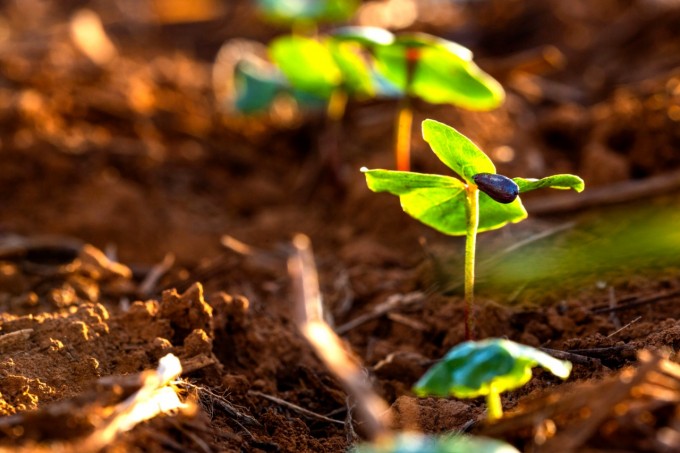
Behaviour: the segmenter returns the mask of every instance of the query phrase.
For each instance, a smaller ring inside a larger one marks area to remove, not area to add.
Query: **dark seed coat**
[[[515,200],[519,193],[519,188],[517,184],[509,178],[500,174],[480,173],[473,176],[473,179],[480,190],[497,202],[507,204]]]

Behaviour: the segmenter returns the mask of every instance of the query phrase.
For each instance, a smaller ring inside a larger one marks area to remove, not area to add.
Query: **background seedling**
[[[413,112],[412,103],[416,97],[432,104],[450,104],[473,110],[489,110],[497,107],[503,102],[505,94],[500,84],[478,67],[472,60],[472,51],[453,42],[422,33],[394,35],[385,29],[374,27],[343,27],[333,31],[326,37],[314,37],[295,34],[279,37],[269,44],[269,56],[278,71],[265,70],[259,77],[249,68],[236,68],[247,72],[248,79],[240,86],[245,89],[256,87],[236,98],[243,100],[239,104],[248,107],[253,104],[260,110],[282,92],[293,91],[327,103],[327,117],[332,124],[337,124],[343,116],[348,98],[367,99],[378,97],[401,99],[395,122],[395,156],[397,169],[403,171],[410,170],[410,148]],[[284,79],[289,87],[279,84]]]
[[[468,453],[472,452],[479,453],[520,453],[517,449],[506,443],[498,440],[483,437],[460,435],[433,436],[416,433],[405,433],[399,433],[382,443],[362,444],[351,451],[355,453]]]
[[[410,170],[410,145],[413,114],[412,103],[414,98],[419,98],[433,104],[450,104],[473,110],[488,110],[496,108],[503,102],[505,95],[501,85],[477,66],[472,60],[473,55],[470,50],[456,43],[423,33],[408,33],[395,36],[391,39],[385,34],[369,28],[351,27],[335,34],[345,39],[354,39],[369,48],[375,59],[377,71],[398,89],[403,95],[397,115],[395,130],[395,154],[397,170],[406,171]]]
[[[521,221],[528,215],[517,194],[540,188],[573,189],[580,193],[584,188],[584,181],[577,176],[565,174],[538,179],[495,177],[496,171],[494,164],[472,141],[451,127],[433,120],[425,120],[422,126],[423,136],[439,159],[457,174],[461,179],[448,176],[398,171],[361,169],[366,175],[368,187],[375,192],[388,192],[400,197],[402,207],[406,213],[436,230],[449,235],[465,235],[465,339],[471,339],[474,331],[472,309],[474,294],[474,270],[477,233],[500,228],[508,223]]]
[[[569,376],[572,366],[569,361],[562,361],[534,348],[503,339],[489,339],[481,341],[470,341],[462,343],[450,350],[442,360],[429,369],[426,373],[414,386],[414,392],[420,396],[453,396],[461,398],[472,398],[485,396],[487,404],[487,416],[490,421],[502,417],[501,393],[521,387],[531,379],[533,367],[540,366],[564,380]]]

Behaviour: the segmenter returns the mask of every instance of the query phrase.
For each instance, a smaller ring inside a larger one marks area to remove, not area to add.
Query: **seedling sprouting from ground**
[[[311,100],[327,103],[327,116],[331,123],[338,123],[343,116],[348,98],[361,99],[381,98],[401,98],[395,126],[395,153],[397,170],[410,170],[410,146],[413,114],[412,103],[417,98],[433,104],[450,104],[473,110],[489,110],[497,107],[503,102],[505,95],[501,85],[472,62],[472,51],[453,42],[425,34],[415,33],[395,35],[384,29],[372,27],[345,27],[334,30],[327,36],[306,36],[299,33],[279,37],[269,44],[269,56],[273,64],[258,74],[240,67],[242,93],[240,105],[254,106],[261,111],[281,93],[292,93],[300,105]]]
[[[551,176],[541,179],[509,178],[497,174],[494,164],[472,141],[451,127],[433,120],[425,120],[422,126],[423,136],[439,159],[456,173],[461,179],[448,176],[398,171],[361,169],[366,175],[368,187],[374,192],[388,192],[399,196],[403,210],[416,219],[445,234],[466,236],[465,257],[465,338],[471,340],[474,330],[472,311],[474,295],[474,272],[476,239],[477,233],[500,228],[508,223],[521,221],[528,215],[518,195],[538,188],[573,189],[580,193],[584,188],[584,181],[577,176],[565,174]]]
[[[409,432],[396,433],[392,438],[369,444],[362,444],[350,451],[354,453],[471,453],[520,453],[517,449],[510,445],[499,440],[484,437],[461,435],[446,435],[438,436]]]
[[[434,104],[450,104],[473,110],[489,110],[498,107],[503,101],[505,96],[504,91],[499,83],[479,68],[472,60],[473,55],[470,50],[456,43],[423,33],[408,33],[395,36],[385,30],[368,27],[348,27],[334,32],[335,39],[355,40],[370,50],[375,59],[377,72],[398,89],[402,94],[395,127],[395,153],[397,170],[406,171],[410,170],[410,147],[413,113],[412,105],[413,99],[418,98]]]
[[[559,360],[539,350],[504,339],[488,339],[481,341],[470,341],[462,343],[450,350],[442,360],[429,369],[426,373],[414,386],[415,393],[420,396],[453,396],[461,398],[472,398],[485,396],[487,404],[487,416],[490,421],[502,417],[501,393],[521,387],[531,379],[533,367],[540,366],[564,380],[569,376],[572,366],[570,362]]]

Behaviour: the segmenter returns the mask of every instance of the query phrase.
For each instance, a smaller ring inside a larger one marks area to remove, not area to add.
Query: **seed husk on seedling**
[[[521,387],[532,378],[532,367],[539,366],[565,380],[569,375],[573,366],[570,362],[559,360],[535,348],[503,339],[488,339],[481,341],[469,341],[462,343],[451,349],[441,361],[430,368],[414,386],[413,391],[420,397],[431,396],[469,398],[484,396],[487,402],[487,418],[492,421],[502,417],[501,393]]]
[[[460,179],[449,176],[377,169],[371,170],[363,167],[369,189],[375,192],[388,192],[399,196],[403,210],[412,217],[445,234],[466,236],[465,259],[465,339],[472,339],[474,331],[472,311],[474,295],[474,270],[477,233],[497,229],[509,223],[515,223],[525,219],[528,215],[519,196],[513,195],[516,190],[519,194],[540,188],[571,189],[581,192],[584,188],[584,181],[577,176],[566,174],[555,175],[540,179],[496,177],[496,168],[490,159],[473,142],[450,126],[433,120],[425,120],[422,125],[423,136],[439,159],[458,175]]]

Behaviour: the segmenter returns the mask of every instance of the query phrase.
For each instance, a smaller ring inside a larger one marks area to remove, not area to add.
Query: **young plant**
[[[349,451],[353,453],[471,453],[520,453],[517,449],[503,441],[479,436],[457,435],[443,435],[437,436],[411,432],[400,432],[388,439],[382,439],[378,442],[361,444]]]
[[[472,398],[485,396],[487,404],[487,419],[494,420],[502,417],[501,393],[521,387],[531,379],[533,367],[540,366],[564,380],[569,376],[572,366],[570,362],[559,360],[539,350],[504,339],[488,339],[481,341],[469,341],[462,343],[451,349],[441,361],[430,368],[426,373],[414,386],[413,390],[419,396],[453,396],[461,398]]]
[[[440,160],[456,173],[461,179],[448,176],[410,172],[363,168],[369,189],[375,192],[388,192],[398,196],[404,211],[416,219],[445,234],[466,236],[465,257],[465,338],[471,340],[474,330],[472,311],[474,295],[474,273],[476,241],[477,233],[500,228],[511,222],[519,222],[528,216],[518,195],[538,188],[573,189],[580,193],[584,188],[584,181],[575,175],[561,174],[540,179],[510,178],[497,174],[494,164],[474,143],[454,129],[442,123],[432,120],[424,120],[422,127],[423,137]]]
[[[501,85],[477,66],[472,60],[473,55],[470,50],[456,43],[423,33],[409,33],[394,35],[384,30],[370,27],[347,27],[332,33],[336,39],[353,40],[368,48],[375,59],[377,72],[402,93],[401,103],[397,115],[395,130],[395,154],[397,170],[406,171],[410,170],[410,145],[413,115],[412,100],[418,98],[433,104],[451,104],[471,110],[489,110],[498,107],[504,100],[505,94]]]

